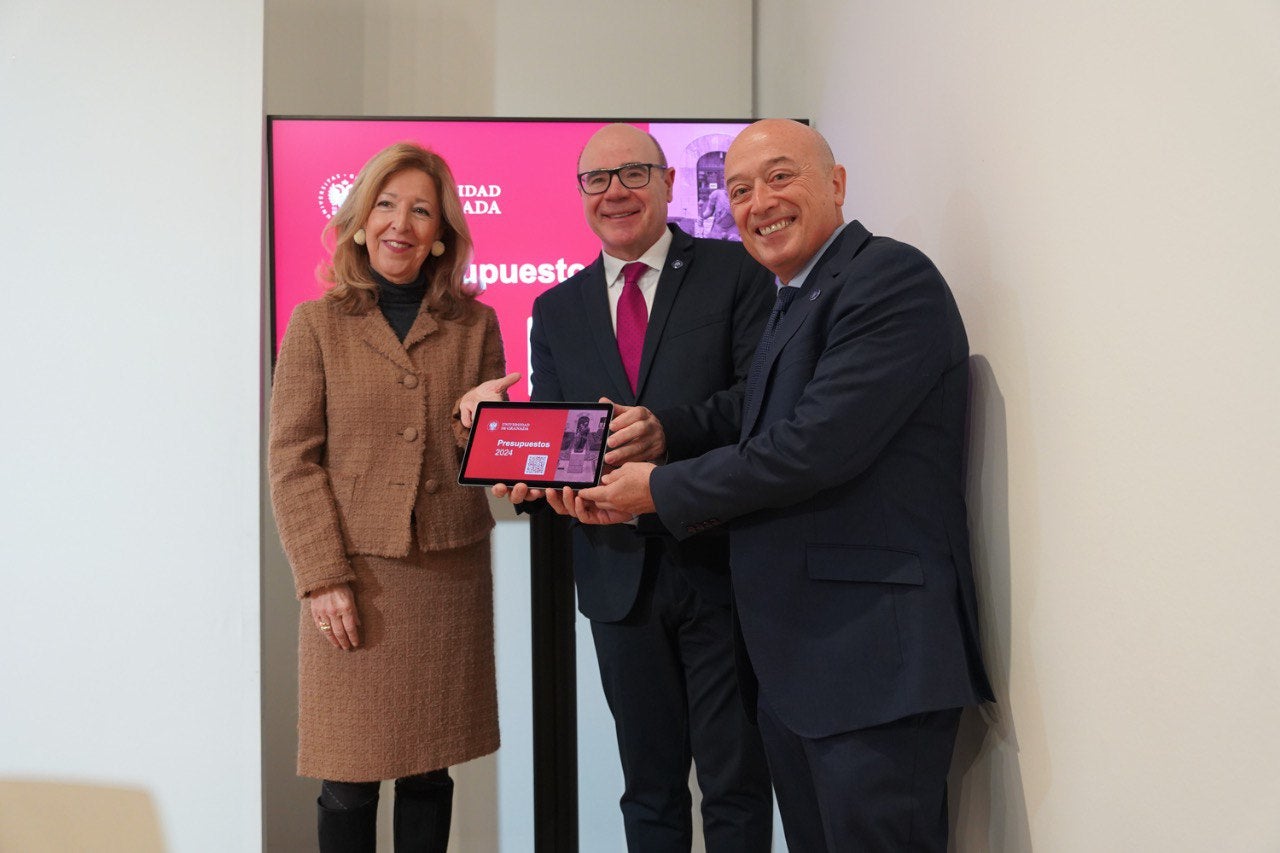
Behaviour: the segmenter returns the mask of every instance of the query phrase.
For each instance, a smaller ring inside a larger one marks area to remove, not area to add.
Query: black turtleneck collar
[[[378,287],[378,307],[399,339],[403,343],[418,314],[427,289],[426,271],[424,267],[415,281],[407,284],[395,284],[386,279],[375,270],[370,269],[371,274]]]

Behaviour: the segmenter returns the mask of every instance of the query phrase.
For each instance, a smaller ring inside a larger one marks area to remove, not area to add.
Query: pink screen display
[[[270,132],[273,317],[277,347],[295,305],[323,293],[315,270],[328,255],[320,237],[325,224],[342,202],[356,174],[369,157],[392,142],[411,140],[433,149],[449,163],[459,188],[476,248],[468,278],[482,290],[480,298],[496,310],[503,335],[508,370],[521,372],[524,379],[510,390],[511,400],[528,400],[528,334],[533,298],[595,260],[601,246],[584,221],[575,179],[577,156],[590,136],[604,121],[471,121],[272,118]],[[668,217],[694,236],[707,236],[713,224],[700,215],[711,192],[723,182],[723,153],[745,122],[637,122],[658,139],[677,175]]]

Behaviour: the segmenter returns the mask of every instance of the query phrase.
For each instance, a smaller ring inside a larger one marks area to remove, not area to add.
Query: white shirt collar
[[[802,270],[785,285],[778,279],[774,278],[778,286],[802,287],[817,262],[848,223],[841,223],[811,258]]]
[[[646,263],[652,270],[662,271],[673,239],[672,230],[664,227],[662,236],[636,260]],[[605,279],[609,287],[622,283],[622,267],[629,262],[614,257],[602,251]]]

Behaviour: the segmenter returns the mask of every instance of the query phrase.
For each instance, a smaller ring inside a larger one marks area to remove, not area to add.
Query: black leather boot
[[[376,799],[352,809],[333,809],[325,806],[317,799],[319,853],[376,853],[376,820],[378,803]]]
[[[446,772],[439,771],[429,774],[397,780],[395,792],[394,815],[394,853],[446,853],[450,831],[454,783]]]

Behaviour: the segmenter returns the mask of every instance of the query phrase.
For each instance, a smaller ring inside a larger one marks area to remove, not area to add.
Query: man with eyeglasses
[[[707,436],[710,412],[729,418],[741,405],[743,384],[773,296],[772,277],[735,243],[693,238],[666,220],[675,176],[655,138],[631,125],[613,124],[596,131],[579,155],[577,185],[587,223],[602,242],[602,254],[588,267],[535,300],[531,329],[532,399],[547,401],[611,400],[618,405],[605,459],[612,467],[627,461],[690,458],[733,435]],[[654,523],[655,536],[645,537],[643,518],[638,525],[574,526],[573,559],[580,611],[590,620],[605,695],[614,718],[625,784],[620,803],[629,851],[687,853],[692,845],[691,797],[688,780],[692,757],[702,798],[703,836],[708,853],[763,853],[771,849],[772,801],[766,762],[758,731],[744,710],[735,670],[727,537],[718,534],[677,541]],[[522,485],[493,490],[517,503],[544,496]]]

